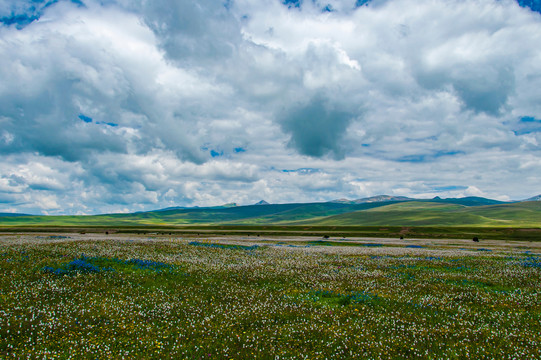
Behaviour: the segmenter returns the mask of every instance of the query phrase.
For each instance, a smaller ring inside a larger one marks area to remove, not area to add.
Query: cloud
[[[341,142],[348,125],[352,119],[352,115],[327,103],[324,97],[320,96],[316,96],[307,104],[289,110],[279,119],[285,132],[291,133],[291,138],[289,145],[297,149],[300,154],[316,157],[320,157],[328,153],[332,153],[337,158],[344,158],[344,152],[341,146]]]
[[[33,0],[35,1],[19,0],[15,1],[3,0],[0,4],[0,23],[9,26],[14,25],[17,29],[21,29],[35,21],[39,20],[46,9],[59,1],[59,0],[48,1],[44,0]],[[66,0],[79,6],[83,6],[83,3],[79,0]]]
[[[159,45],[165,52],[168,58],[181,64],[195,66],[208,65],[232,55],[241,39],[239,21],[228,10],[228,3],[219,3],[209,0],[204,0],[195,2],[186,0],[146,1],[137,0],[133,1],[120,0],[116,3],[126,9],[139,13],[146,25],[152,30],[159,41]]]
[[[326,200],[379,194],[438,196],[466,194],[465,189],[477,189],[488,196],[522,198],[538,192],[541,134],[538,121],[541,117],[541,51],[534,45],[541,42],[541,16],[534,2],[496,1],[331,0],[298,2],[241,0],[230,2],[171,0],[161,2],[117,0],[55,1],[0,1],[0,165],[0,198],[5,209],[18,209],[22,212],[81,213],[150,209],[178,205],[212,205],[229,202],[252,203],[261,199],[276,202]],[[282,172],[286,169],[319,169],[312,172]]]
[[[4,152],[36,151],[48,156],[59,156],[69,161],[83,160],[94,150],[117,153],[127,153],[130,147],[142,151],[161,146],[177,151],[178,155],[199,162],[205,158],[186,135],[199,119],[207,117],[206,111],[198,111],[209,98],[221,92],[219,88],[209,83],[195,72],[170,65],[158,48],[154,34],[140,23],[137,17],[114,8],[102,8],[96,5],[83,8],[64,3],[48,8],[48,14],[54,10],[59,20],[18,30],[11,28],[1,28],[6,40],[0,43],[3,52],[10,54],[4,61],[2,75],[8,82],[19,86],[1,88],[1,101],[6,131],[14,137],[11,145],[0,148]],[[119,129],[109,129],[94,124],[108,124]],[[82,115],[89,125],[77,121]],[[91,125],[89,119],[95,120]]]

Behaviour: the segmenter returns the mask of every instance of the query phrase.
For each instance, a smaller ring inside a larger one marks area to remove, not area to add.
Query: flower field
[[[507,247],[471,245],[460,248],[440,245],[358,243],[349,241],[259,241],[255,239],[188,239],[161,236],[149,237],[110,235],[106,237],[7,235],[0,238],[0,358],[123,359],[139,358],[208,359],[338,359],[349,358],[372,359],[541,359],[541,248]]]

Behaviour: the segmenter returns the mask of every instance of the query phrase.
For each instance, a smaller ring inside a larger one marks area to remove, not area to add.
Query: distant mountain
[[[541,201],[541,194],[536,196],[535,196],[531,198],[525,200],[521,200],[524,202],[529,201]]]
[[[194,210],[201,209],[215,209],[228,208],[235,207],[239,206],[235,203],[229,203],[217,206],[201,207],[197,206],[189,207],[184,207],[180,206],[174,207],[169,207],[150,211],[153,212],[165,212],[179,210],[185,210],[196,209]],[[149,211],[142,211],[140,212],[135,212],[138,213],[145,213]]]
[[[350,200],[345,198],[342,198],[338,199],[329,201],[329,203],[336,203],[349,204],[353,203],[353,200]]]
[[[212,208],[227,208],[236,207],[238,206],[237,203],[229,203],[225,204],[222,204],[224,205],[213,207],[209,207]]]
[[[154,210],[152,211],[159,212],[164,211],[179,210],[188,209],[193,207],[182,207],[178,206],[176,207],[169,207],[156,210]],[[142,213],[147,211],[138,211],[140,212],[135,212],[138,213]],[[199,208],[196,206],[192,208]]]
[[[428,201],[432,202],[445,203],[457,204],[467,206],[481,206],[490,205],[503,204],[506,202],[480,197],[474,197],[452,198],[445,198],[443,199],[437,196],[434,198]]]
[[[62,226],[142,226],[231,225],[260,225],[335,226],[482,226],[538,228],[541,223],[541,201],[505,202],[478,197],[470,197],[442,199],[438,197],[431,199],[413,199],[383,195],[364,199],[319,203],[296,203],[238,206],[234,203],[215,207],[182,208],[167,210],[127,214],[108,214],[92,216],[24,216],[9,213],[0,218],[0,226],[27,226],[31,225]],[[541,199],[540,195],[530,199]]]
[[[364,198],[354,200],[344,199],[345,198],[329,201],[333,203],[352,204],[376,203],[378,202],[401,201],[407,201],[416,200],[411,198],[400,196],[379,195],[375,196]]]
[[[432,199],[418,199],[402,196],[378,195],[375,196],[351,200],[344,198],[333,200],[323,204],[351,205],[374,204],[394,202],[419,201],[424,202],[433,202],[457,204],[467,206],[478,206],[502,204],[506,202],[479,197],[447,198],[441,198],[437,196]],[[162,212],[198,210],[217,209],[224,209],[242,207],[259,206],[263,205],[268,206],[278,204],[271,204],[263,199],[256,203],[251,205],[240,206],[236,203],[229,203],[217,206],[213,206],[201,207],[197,206],[189,207],[185,207],[181,206],[164,208],[151,211],[152,212]],[[540,195],[521,201],[541,201],[541,194]],[[304,204],[296,204],[296,206],[308,205],[317,203],[306,203]],[[0,215],[1,216],[18,216],[16,215]],[[145,211],[135,213],[144,213],[149,211]],[[281,204],[284,205],[294,205],[292,204]]]
[[[373,196],[371,197],[354,200],[354,203],[358,204],[365,203],[381,202],[394,201],[407,201],[414,200],[414,199],[402,196],[377,195],[379,196]]]
[[[415,201],[431,202],[448,203],[469,206],[478,206],[502,204],[506,202],[479,197],[448,198],[441,198],[437,196],[432,199],[418,199],[401,196],[378,195],[370,197],[353,200],[345,199],[339,199],[331,201],[331,203],[350,204],[364,204],[369,203],[392,202]],[[524,201],[534,201],[535,197]],[[540,199],[541,195],[539,195]]]
[[[28,216],[32,216],[28,214],[14,213],[6,213],[0,212],[0,217],[11,217]]]

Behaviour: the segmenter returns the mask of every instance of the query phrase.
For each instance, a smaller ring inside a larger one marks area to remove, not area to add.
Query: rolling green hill
[[[34,225],[51,226],[96,226],[165,225],[176,226],[189,225],[232,224],[245,225],[256,224],[260,225],[281,223],[323,218],[323,217],[382,206],[390,203],[388,202],[357,204],[325,203],[311,203],[239,206],[235,207],[203,208],[194,208],[166,210],[126,214],[117,214],[86,216],[25,216],[0,218],[0,226],[30,226]]]
[[[531,202],[478,206],[469,206],[446,203],[422,202],[408,202],[404,203],[393,204],[363,211],[357,211],[328,217],[312,221],[309,223],[315,225],[370,226],[460,226],[503,227],[541,227],[541,202]]]
[[[31,226],[107,226],[111,227],[130,226],[183,226],[196,225],[201,226],[220,225],[243,226],[256,225],[315,226],[408,226],[435,227],[439,226],[450,227],[488,227],[541,228],[541,202],[502,203],[483,198],[463,198],[461,199],[443,199],[375,202],[358,204],[329,202],[321,203],[258,205],[210,208],[197,208],[175,209],[126,214],[115,214],[88,216],[0,216],[0,227]]]

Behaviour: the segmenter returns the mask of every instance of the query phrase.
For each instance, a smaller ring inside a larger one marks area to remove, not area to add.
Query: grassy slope
[[[330,216],[350,213],[356,211],[360,211],[388,205],[391,202],[382,202],[380,203],[348,204],[326,203],[305,204],[305,205],[283,211],[274,212],[274,213],[262,216],[252,216],[233,222],[229,222],[232,224],[253,225],[276,224],[284,224],[284,225],[300,223],[312,223],[314,220],[323,219]]]
[[[297,204],[287,204],[206,209],[186,209],[128,214],[118,214],[91,216],[34,216],[0,217],[0,226],[108,226],[113,227],[141,225],[163,226],[214,225],[226,224],[238,226],[262,225],[306,225],[329,226],[429,226],[520,227],[541,227],[541,202],[528,202],[509,204],[500,204],[480,206],[469,206],[449,202],[412,201],[408,202],[396,202],[353,204],[325,203]]]
[[[389,205],[373,209],[332,216],[312,222],[315,225],[321,225],[394,226],[480,226],[513,227],[541,227],[541,202],[534,202],[470,207],[454,204],[445,204],[422,202],[408,202]]]
[[[159,225],[224,224],[255,225],[272,224],[317,218],[321,218],[331,215],[339,214],[386,205],[387,203],[361,204],[317,203],[307,204],[282,204],[257,206],[257,205],[226,208],[197,208],[127,214],[120,214],[89,216],[25,216],[14,218],[0,218],[0,225],[9,226],[29,226],[33,225],[54,226],[86,226],[99,225],[110,226],[149,225]]]

